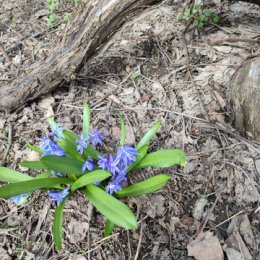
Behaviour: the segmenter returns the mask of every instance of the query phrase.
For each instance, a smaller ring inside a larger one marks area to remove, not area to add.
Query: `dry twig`
[[[4,166],[9,152],[12,144],[12,125],[9,121],[8,128],[9,126],[8,137],[8,143],[4,153],[3,159],[1,165]]]

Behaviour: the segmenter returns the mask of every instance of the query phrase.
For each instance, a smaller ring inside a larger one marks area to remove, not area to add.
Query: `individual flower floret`
[[[52,170],[51,169],[51,173],[52,177],[64,177],[67,175],[59,172],[56,172]]]
[[[63,150],[52,140],[46,136],[40,139],[44,142],[43,143],[40,147],[40,150],[44,152],[46,152],[42,155],[45,156],[50,155],[63,156],[65,155]]]
[[[118,166],[118,161],[117,161],[115,156],[112,156],[111,154],[107,157],[102,155],[98,155],[98,156],[100,159],[97,163],[99,167],[103,170],[107,170],[113,175],[115,175],[117,173],[121,172],[121,171]]]
[[[12,202],[16,204],[16,205],[20,205],[24,203],[26,200],[28,196],[28,195],[26,192],[25,194],[21,194],[13,197],[10,199],[10,202]]]
[[[70,188],[69,186],[62,191],[54,190],[53,192],[49,191],[48,192],[49,197],[50,195],[50,200],[55,201],[56,201],[58,207],[60,203],[63,202],[68,195],[69,193]]]
[[[98,144],[102,145],[104,144],[103,141],[104,135],[101,133],[96,129],[94,130],[89,132],[89,137],[90,135],[89,139],[92,143],[95,148]]]
[[[122,189],[122,182],[127,181],[126,173],[124,172],[122,172],[118,174],[117,175],[112,177],[112,181],[108,183],[108,185],[106,187],[106,192],[112,194],[117,191]]]
[[[122,185],[119,183],[115,181],[112,181],[108,183],[106,187],[106,192],[110,194],[114,194],[113,193],[122,189]]]
[[[77,151],[81,153],[82,155],[85,147],[86,149],[88,145],[87,141],[89,140],[89,137],[83,137],[83,134],[81,134],[79,139],[77,140],[76,141],[77,145],[78,143],[76,150],[77,148]]]
[[[56,125],[50,125],[52,132],[49,134],[51,134],[58,138],[64,138],[63,134],[62,133],[64,129],[65,128],[60,127],[59,124],[54,124]]]
[[[87,169],[89,170],[87,171],[92,171],[92,170],[94,167],[94,162],[92,158],[88,158],[90,159],[87,159],[85,163],[83,164],[82,168],[82,172],[83,174],[86,170]]]
[[[116,158],[120,161],[126,166],[128,166],[136,160],[136,155],[138,155],[138,153],[135,148],[132,147],[128,145],[124,145],[126,146],[122,146],[118,149]]]

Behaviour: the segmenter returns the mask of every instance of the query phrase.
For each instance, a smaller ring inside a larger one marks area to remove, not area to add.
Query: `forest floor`
[[[39,138],[48,131],[47,117],[53,117],[65,128],[81,133],[82,107],[84,99],[89,102],[92,112],[92,128],[96,127],[105,135],[107,146],[114,150],[119,144],[119,130],[118,111],[126,119],[127,143],[135,145],[139,139],[159,118],[163,125],[152,142],[151,149],[182,148],[187,154],[189,163],[185,168],[175,167],[162,170],[172,178],[163,189],[150,195],[130,199],[127,204],[137,213],[139,224],[136,231],[126,231],[116,227],[112,236],[104,239],[103,234],[104,220],[83,195],[72,196],[65,205],[64,218],[64,236],[63,247],[60,252],[55,251],[52,239],[52,224],[55,204],[49,200],[47,194],[35,192],[23,206],[17,206],[6,200],[0,200],[0,259],[49,260],[63,259],[78,260],[123,260],[152,259],[159,260],[178,259],[253,260],[260,259],[260,147],[249,135],[243,136],[232,126],[229,102],[229,85],[234,73],[244,60],[259,53],[259,45],[254,39],[259,39],[260,25],[260,10],[258,6],[237,1],[233,3],[222,3],[218,1],[203,8],[218,13],[221,18],[219,26],[208,22],[201,30],[189,25],[183,41],[183,32],[186,26],[185,22],[176,20],[176,15],[184,9],[183,1],[165,1],[159,5],[150,7],[139,16],[130,18],[93,60],[83,68],[71,83],[66,83],[48,95],[29,103],[9,114],[0,112],[0,152],[3,156],[11,139],[12,143],[6,159],[6,166],[25,172],[25,168],[18,165],[20,161],[36,158],[34,153],[27,148],[26,143],[39,145]],[[48,8],[45,0],[33,1],[10,0],[1,6],[0,15],[1,42],[8,55],[0,55],[0,84],[6,83],[30,64],[47,56],[57,38],[62,35],[67,25],[62,19],[65,11],[73,16],[82,6],[77,7],[65,1],[61,1],[57,18],[52,28],[47,27]],[[130,175],[130,183],[158,173],[151,170]],[[13,135],[8,135],[11,126]]]

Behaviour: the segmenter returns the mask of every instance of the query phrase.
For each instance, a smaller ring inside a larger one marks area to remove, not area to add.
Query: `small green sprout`
[[[194,21],[196,27],[198,28],[202,28],[205,26],[206,22],[211,21],[216,24],[220,23],[220,16],[213,12],[205,10],[202,7],[202,5],[195,5],[192,9],[190,8],[185,8],[183,14],[179,13],[178,12],[176,16],[177,20],[183,20],[187,22],[192,21]]]

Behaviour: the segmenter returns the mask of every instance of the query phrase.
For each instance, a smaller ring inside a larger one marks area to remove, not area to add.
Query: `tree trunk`
[[[108,41],[116,30],[120,28],[130,15],[137,11],[145,8],[151,4],[161,0],[89,0],[83,10],[72,22],[67,34],[65,43],[62,42],[62,38],[56,45],[57,47],[50,53],[47,59],[39,61],[29,66],[24,73],[13,79],[11,83],[0,88],[0,108],[11,110],[21,105],[27,101],[32,100],[52,90],[64,80],[69,81],[75,77],[74,75],[82,68],[83,64],[89,60],[98,50],[104,42]]]
[[[241,68],[237,70],[234,76],[230,85],[230,99],[233,110],[232,112],[235,125],[241,132],[247,133],[251,133],[254,138],[258,141],[260,141],[260,82],[260,56],[247,60],[242,64]]]

